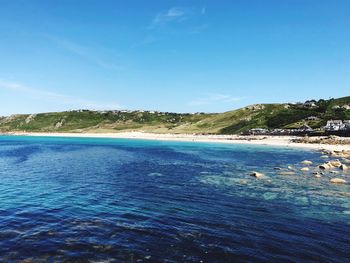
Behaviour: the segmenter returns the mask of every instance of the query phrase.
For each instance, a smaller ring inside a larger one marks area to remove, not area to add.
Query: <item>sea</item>
[[[324,160],[320,158],[322,153],[312,150],[254,145],[119,139],[17,136],[0,136],[0,262],[342,262],[350,262],[350,184],[332,184],[328,181],[334,177],[343,178],[350,182],[350,173],[341,171],[326,172],[318,179],[312,174]],[[311,160],[310,172],[300,172],[303,160]],[[264,177],[259,179],[249,176],[254,171],[265,173]]]

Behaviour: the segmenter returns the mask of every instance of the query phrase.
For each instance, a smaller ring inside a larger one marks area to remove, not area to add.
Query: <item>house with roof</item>
[[[317,107],[316,102],[315,100],[308,100],[310,101],[306,101],[303,105],[304,107],[313,108]]]
[[[297,130],[304,132],[312,132],[313,130],[309,125],[305,124],[304,124]]]
[[[329,120],[324,128],[325,131],[337,131],[341,130],[343,123],[343,121],[341,120]]]

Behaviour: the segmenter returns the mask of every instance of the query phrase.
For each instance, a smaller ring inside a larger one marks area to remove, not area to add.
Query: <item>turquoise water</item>
[[[280,175],[276,167],[296,166],[299,171],[300,162],[306,159],[321,164],[320,154],[314,151],[256,146],[112,139],[92,139],[0,136],[0,262],[27,260],[35,262],[122,262],[245,262],[249,261],[282,262],[320,261],[325,262],[345,262],[350,260],[350,185],[330,185],[329,180],[334,174],[326,174],[320,179],[314,178],[311,173],[298,172],[294,175]],[[255,170],[265,173],[266,177],[258,180],[249,176],[250,172]],[[339,172],[336,177],[350,176]]]

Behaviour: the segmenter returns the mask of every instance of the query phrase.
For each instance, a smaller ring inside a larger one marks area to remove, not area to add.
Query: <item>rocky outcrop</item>
[[[332,167],[329,163],[325,163],[320,165],[319,164],[319,168],[325,170],[333,168]]]
[[[336,157],[349,158],[350,156],[350,151],[343,150],[341,151],[328,151],[325,153],[331,156]],[[348,142],[343,144],[349,144],[349,141],[346,141]],[[345,138],[341,139],[344,140],[345,140]]]
[[[2,120],[3,123],[7,123],[15,120],[20,117],[22,116],[18,114],[14,114],[12,115],[11,115],[7,117],[6,117],[3,119]]]
[[[348,166],[344,164],[343,163],[340,167],[340,169],[344,171],[347,170],[348,170]]]
[[[253,111],[260,110],[261,110],[265,108],[265,106],[261,104],[255,104],[253,105],[248,106],[244,109],[251,110],[255,110]]]
[[[300,138],[292,139],[292,142],[300,143],[317,144],[322,144],[341,145],[346,145],[350,143],[350,142],[349,138],[340,137],[332,135],[331,136],[323,137],[307,137],[307,136]],[[341,153],[343,151],[328,151],[333,153],[329,154],[331,153],[326,153],[326,154],[334,156],[338,156],[341,157],[342,155],[343,154],[347,154],[349,157],[350,152],[348,150],[348,153]]]
[[[62,125],[63,127],[65,123],[65,119],[63,119],[61,120],[55,124],[55,128],[57,129],[62,127]]]
[[[337,168],[341,167],[342,163],[338,160],[333,160],[327,163],[331,164],[330,165],[336,168]]]
[[[249,175],[256,178],[260,178],[264,177],[264,174],[262,173],[257,172],[253,172]]]
[[[25,120],[25,123],[28,124],[35,119],[36,115],[37,114],[33,114],[29,115]]]
[[[334,160],[330,161],[320,165],[319,166],[320,169],[327,169],[336,168],[340,168],[344,165],[338,160]],[[347,168],[345,164],[344,166],[345,170]]]

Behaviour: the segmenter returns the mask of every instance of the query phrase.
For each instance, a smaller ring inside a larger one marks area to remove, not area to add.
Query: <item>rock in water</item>
[[[314,177],[319,178],[321,178],[321,174],[322,174],[324,173],[317,172],[313,172]]]
[[[344,171],[344,170],[348,170],[348,169],[347,165],[343,164],[340,166],[340,169]]]
[[[281,175],[295,175],[295,172],[289,171],[283,171],[278,173]]]
[[[345,184],[346,182],[346,180],[339,178],[334,178],[330,179],[331,184],[332,183],[339,184]]]
[[[246,184],[249,183],[245,180],[240,180],[239,183],[242,184]]]
[[[332,166],[338,168],[343,164],[338,160],[333,160],[329,162],[328,163]]]
[[[312,163],[312,161],[306,160],[305,160],[300,163],[306,165],[311,165]]]
[[[304,167],[300,169],[301,171],[306,172],[310,170],[308,167]]]
[[[265,175],[263,174],[258,172],[254,172],[249,175],[256,178],[261,178]]]
[[[321,164],[319,167],[320,169],[324,169],[324,170],[332,168],[330,167],[332,166],[328,163],[323,163],[325,164]]]

